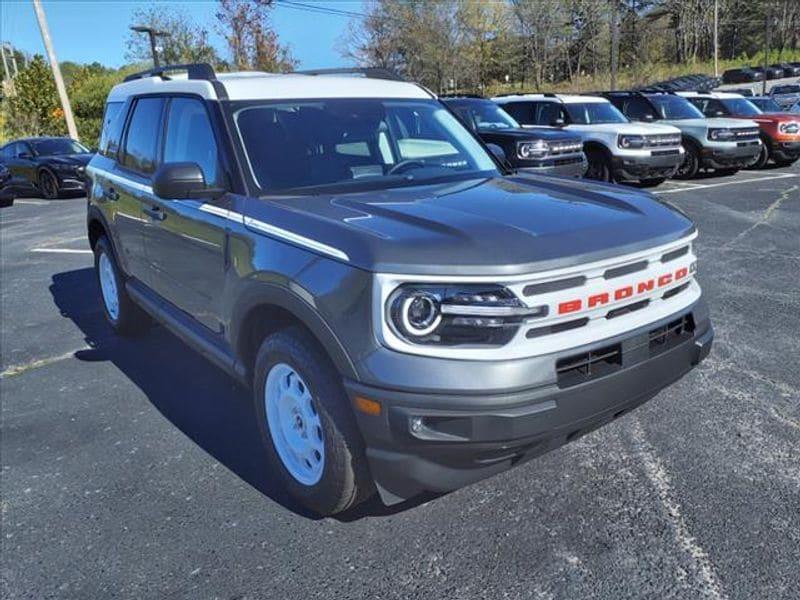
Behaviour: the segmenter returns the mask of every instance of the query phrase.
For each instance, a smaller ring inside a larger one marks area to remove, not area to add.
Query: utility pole
[[[151,48],[151,51],[154,67],[158,68],[160,64],[158,56],[158,49],[156,45],[156,37],[160,36],[165,37],[169,36],[170,32],[156,30],[155,28],[146,26],[136,25],[129,28],[136,32],[148,34]]]
[[[6,47],[5,43],[0,43],[0,55],[2,56],[2,60],[5,77],[5,81],[11,82],[11,78],[6,57],[5,52]]]
[[[718,25],[718,0],[714,0],[714,20],[713,25],[714,47],[714,73],[715,77],[719,77],[719,69],[718,62],[719,48]]]
[[[762,84],[762,95],[766,96],[767,92],[766,88],[767,84],[767,72],[771,39],[770,40],[771,8],[769,2],[766,7],[765,20],[765,44],[763,65],[764,71],[763,73],[764,77]]]
[[[619,27],[618,20],[619,4],[618,0],[611,0],[612,7],[611,38],[611,91],[617,90],[618,53],[619,51]]]
[[[58,62],[55,54],[41,0],[32,0],[45,48],[50,64],[66,121],[68,132],[71,138],[78,140],[78,134],[68,96]]]

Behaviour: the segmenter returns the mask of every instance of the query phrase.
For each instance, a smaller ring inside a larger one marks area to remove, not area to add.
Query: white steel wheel
[[[273,366],[268,373],[264,387],[264,403],[267,424],[274,448],[287,472],[299,483],[306,486],[312,486],[318,483],[322,477],[325,464],[324,434],[321,420],[314,400],[307,385],[296,371],[286,363],[278,363]]]
[[[110,318],[114,321],[119,320],[120,310],[120,306],[119,297],[114,267],[111,260],[106,252],[102,252],[99,257],[98,265],[100,285],[104,304]]]

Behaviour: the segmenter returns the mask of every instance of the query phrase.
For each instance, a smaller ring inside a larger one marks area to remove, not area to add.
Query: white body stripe
[[[201,211],[241,224],[265,234],[282,239],[296,245],[302,246],[319,253],[325,254],[334,258],[349,262],[349,256],[344,252],[336,248],[296,233],[251,217],[246,216],[241,213],[229,210],[210,204],[197,201],[181,201]],[[138,182],[132,181],[123,177],[95,167],[89,167],[86,172],[93,176],[100,175],[121,185],[143,192],[152,196],[153,192],[152,187]]]

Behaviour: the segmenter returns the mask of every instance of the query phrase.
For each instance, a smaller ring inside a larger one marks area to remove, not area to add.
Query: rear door
[[[146,222],[145,243],[152,276],[150,284],[154,291],[216,333],[221,333],[220,303],[225,276],[226,234],[229,225],[226,196],[210,201],[159,198],[152,194],[144,207]],[[225,187],[225,176],[220,165],[219,146],[205,102],[196,97],[176,96],[168,100],[165,110],[166,123],[161,162],[193,162],[199,164],[208,186]]]
[[[144,211],[145,205],[149,205],[152,194],[152,176],[157,164],[163,120],[164,99],[160,97],[140,97],[134,101],[126,126],[122,146],[110,172],[106,173],[102,181],[102,194],[106,201],[114,205],[113,213],[118,246],[117,251],[122,254],[126,270],[130,275],[150,285],[151,275],[144,245],[144,232],[146,221]]]
[[[5,147],[3,160],[11,172],[14,189],[20,192],[30,192],[36,190],[36,165],[33,155],[33,151],[29,144],[22,142],[15,142]]]

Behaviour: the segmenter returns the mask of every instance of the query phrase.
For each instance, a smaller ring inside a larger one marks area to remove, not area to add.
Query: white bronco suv
[[[645,185],[658,185],[674,174],[683,161],[684,153],[681,143],[681,132],[673,126],[655,124],[633,123],[606,99],[598,96],[543,94],[505,95],[491,98],[525,127],[545,126],[562,128],[581,133],[588,162],[587,177],[604,181],[638,181]]]

